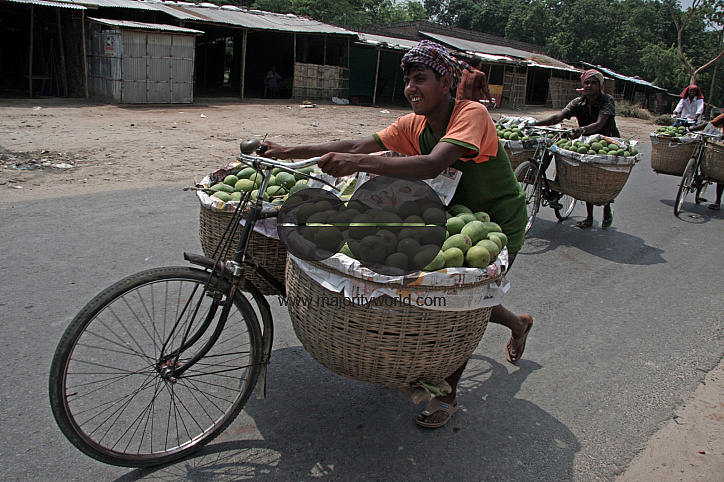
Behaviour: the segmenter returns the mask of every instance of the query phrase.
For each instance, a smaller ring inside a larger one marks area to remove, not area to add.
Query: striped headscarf
[[[402,59],[401,66],[403,70],[411,63],[421,63],[431,68],[441,75],[450,75],[452,79],[452,84],[451,89],[454,89],[459,83],[461,79],[463,69],[470,70],[469,64],[456,59],[441,45],[428,40],[422,40],[405,54]]]
[[[600,88],[600,92],[604,92],[604,78],[603,74],[599,71],[595,69],[590,69],[583,72],[580,79],[582,86],[587,78],[593,77],[597,79],[599,83]],[[582,93],[583,89],[581,88],[576,90]]]

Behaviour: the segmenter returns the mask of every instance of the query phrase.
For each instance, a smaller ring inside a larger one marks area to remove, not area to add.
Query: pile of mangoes
[[[222,181],[211,186],[205,190],[208,194],[225,202],[234,201],[240,201],[245,193],[249,191],[252,201],[259,196],[259,189],[262,183],[262,174],[250,166],[234,174],[227,175]],[[266,190],[262,194],[263,200],[278,205],[282,203],[292,194],[308,187],[307,178],[299,174],[292,174],[280,168],[274,168]],[[314,166],[310,166],[298,170],[303,173],[308,174],[314,170]]]
[[[682,126],[677,127],[671,126],[663,126],[656,129],[655,133],[660,136],[671,137],[682,137],[686,135],[687,131],[686,127]]]
[[[621,143],[609,142],[603,139],[592,140],[588,142],[584,142],[580,140],[561,139],[556,144],[558,148],[574,152],[581,154],[594,155],[619,156],[628,157],[636,156],[638,153],[637,149],[630,145],[630,141],[622,141]]]

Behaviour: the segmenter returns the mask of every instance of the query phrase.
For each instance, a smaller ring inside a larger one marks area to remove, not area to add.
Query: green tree
[[[718,36],[713,32],[724,30],[724,0],[694,0],[691,7],[684,13],[678,7],[678,0],[665,0],[677,30],[677,44],[680,60],[691,74],[690,83],[695,83],[699,73],[718,62],[724,55],[724,50],[721,46],[721,40],[713,52],[713,57],[696,68],[684,52],[702,42],[685,42],[685,30],[689,38],[694,36],[689,32],[701,33],[702,27],[696,28],[697,23],[702,24],[711,31],[712,36]],[[688,28],[693,24],[695,28]]]

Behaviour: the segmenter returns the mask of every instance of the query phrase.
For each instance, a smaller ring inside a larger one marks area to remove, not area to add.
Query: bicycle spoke
[[[209,320],[217,296],[206,296],[209,272],[186,268],[161,268],[136,275],[101,294],[76,317],[61,341],[51,369],[59,383],[51,382],[51,399],[56,420],[71,441],[88,454],[100,460],[121,465],[146,465],[172,460],[196,449],[215,437],[240,411],[253,390],[261,361],[261,335],[256,316],[247,299],[240,295],[236,297],[219,339],[212,346],[208,343],[217,327],[222,311],[218,309]],[[174,378],[174,370],[196,357],[203,346],[210,350],[181,375]]]

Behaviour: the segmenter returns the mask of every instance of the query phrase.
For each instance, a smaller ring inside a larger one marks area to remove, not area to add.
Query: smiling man
[[[343,140],[317,145],[288,147],[267,141],[264,156],[286,159],[322,156],[318,164],[324,172],[337,177],[363,172],[383,175],[406,174],[424,179],[435,177],[449,167],[459,169],[463,174],[451,203],[465,205],[473,211],[486,211],[508,237],[509,267],[523,244],[527,217],[524,194],[515,178],[507,156],[498,140],[496,128],[486,108],[479,103],[465,100],[457,101],[451,93],[459,81],[466,64],[459,62],[442,46],[430,41],[422,41],[403,56],[401,67],[404,73],[405,95],[412,107],[413,113],[400,117],[396,122],[379,132],[359,140]],[[492,310],[490,322],[501,324],[511,329],[511,336],[506,347],[506,357],[511,364],[517,362],[522,355],[533,320],[529,314],[517,315],[497,304]],[[457,410],[456,388],[467,362],[446,379],[452,389],[451,393],[433,399],[415,421],[423,427],[434,428],[443,426]],[[402,158],[370,155],[381,150],[393,151],[406,155]]]

